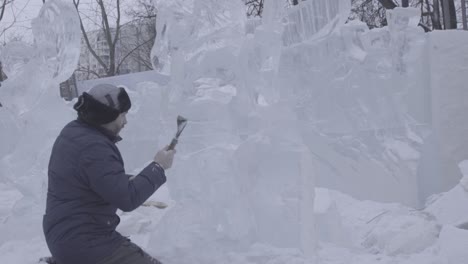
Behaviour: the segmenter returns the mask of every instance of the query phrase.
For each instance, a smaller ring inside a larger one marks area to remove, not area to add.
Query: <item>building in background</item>
[[[154,23],[146,21],[135,20],[127,23],[121,26],[116,46],[115,62],[116,68],[116,75],[120,75],[150,70],[152,69],[151,59],[150,56],[156,34]],[[92,53],[88,47],[84,38],[82,38],[82,45],[78,68],[76,71],[76,77],[78,81],[108,77],[106,71]],[[110,65],[110,50],[106,40],[105,33],[101,30],[87,32],[89,42],[96,54],[106,65]],[[115,28],[113,33],[115,35]]]

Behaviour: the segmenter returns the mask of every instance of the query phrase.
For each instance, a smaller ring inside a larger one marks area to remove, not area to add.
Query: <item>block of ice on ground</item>
[[[438,239],[440,228],[435,218],[429,213],[412,209],[398,204],[381,204],[370,201],[360,201],[335,191],[319,189],[318,193],[323,195],[323,192],[326,191],[328,198],[336,207],[341,228],[348,234],[351,239],[351,244],[350,248],[362,248],[374,254],[381,254],[389,256],[403,256],[420,253],[434,245]],[[317,226],[318,229],[325,228],[325,229],[332,228],[336,225],[337,220],[328,222],[322,221],[321,226]]]
[[[468,192],[466,188],[467,177],[468,175],[467,167],[468,161],[464,161],[459,164],[459,166],[464,176],[460,181],[460,183],[450,190],[444,193],[438,194],[433,196],[429,199],[427,204],[425,210],[426,211],[434,215],[441,224],[448,225],[466,225],[468,222],[468,212],[464,210],[465,206],[468,202]]]
[[[441,255],[445,256],[448,260],[448,264],[453,264],[464,263],[468,257],[468,254],[466,250],[468,246],[468,230],[464,229],[460,229],[452,226],[443,226],[438,243],[440,247],[441,251]]]

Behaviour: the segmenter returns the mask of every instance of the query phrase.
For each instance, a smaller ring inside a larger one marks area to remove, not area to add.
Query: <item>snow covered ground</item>
[[[321,188],[316,190],[315,214],[317,222],[318,241],[315,258],[305,258],[300,250],[293,248],[279,248],[260,243],[252,245],[246,252],[227,252],[224,257],[209,263],[257,263],[280,264],[284,263],[363,264],[384,263],[397,264],[435,263],[433,264],[463,263],[467,259],[466,247],[468,243],[468,230],[457,227],[456,223],[468,223],[468,215],[462,211],[468,201],[468,194],[465,190],[461,191],[462,186],[458,185],[452,190],[446,193],[436,202],[424,210],[417,210],[397,204],[386,204],[369,201],[360,201],[338,192]],[[149,207],[142,207],[131,213],[119,213],[122,220],[118,231],[130,236],[132,240],[147,249],[157,254],[158,245],[149,243],[151,231],[155,229],[166,211],[175,206],[168,196],[167,189],[163,189],[149,200],[165,201],[170,205],[168,209],[162,210]],[[40,257],[50,255],[42,236],[33,231],[21,237],[11,237],[0,246],[1,260],[5,263],[37,263]],[[22,232],[26,229],[40,228],[36,220],[28,219],[9,223],[3,218],[3,224],[8,225],[12,232]],[[2,212],[10,210],[19,197],[16,193],[3,191],[0,196]],[[4,225],[1,233],[5,234]],[[177,259],[171,261],[177,264]]]
[[[425,34],[417,27],[418,10],[397,9],[389,13],[389,27],[370,31],[360,22],[345,23],[350,8],[348,0],[325,0],[307,1],[287,10],[280,0],[266,1],[263,21],[246,21],[242,3],[229,0],[158,1],[158,32],[167,32],[158,35],[153,53],[163,65],[160,72],[142,82],[142,75],[115,78],[127,87],[133,103],[120,147],[128,172],[138,172],[158,149],[169,142],[175,131],[177,114],[190,120],[181,138],[173,168],[169,171],[167,184],[149,200],[167,202],[168,208],[141,207],[130,213],[121,212],[119,230],[165,263],[309,264],[463,264],[468,258],[468,214],[465,209],[468,202],[468,152],[466,98],[468,37],[466,32],[448,31]],[[58,84],[70,76],[77,63],[80,47],[79,23],[70,3],[48,0],[34,23],[35,44],[13,43],[0,50],[0,56],[9,78],[0,89],[0,196],[0,263],[35,263],[49,253],[43,237],[41,224],[47,187],[47,164],[52,144],[61,127],[75,117],[71,102],[65,103],[57,95]]]

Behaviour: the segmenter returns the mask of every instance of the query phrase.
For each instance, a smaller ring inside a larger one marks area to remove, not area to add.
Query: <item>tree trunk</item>
[[[442,28],[441,18],[440,13],[440,7],[439,0],[433,0],[433,14],[432,18],[433,28],[436,29],[441,30]]]
[[[461,0],[462,21],[463,27],[464,30],[468,30],[467,16],[466,9],[466,0]]]
[[[393,1],[394,0],[378,0],[379,3],[383,6],[384,6],[385,9],[393,9],[397,6],[396,5]]]
[[[3,0],[3,1],[0,12],[0,22],[3,18],[4,14],[6,8],[7,0]]]
[[[442,6],[443,17],[444,25],[444,29],[456,29],[457,27],[456,11],[455,6],[454,0],[441,0]]]

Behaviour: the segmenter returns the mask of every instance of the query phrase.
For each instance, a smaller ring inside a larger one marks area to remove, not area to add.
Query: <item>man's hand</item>
[[[168,150],[168,146],[167,146],[161,150],[157,152],[154,158],[154,162],[155,162],[158,164],[165,170],[169,169],[172,165],[174,156],[176,152],[176,149]]]

